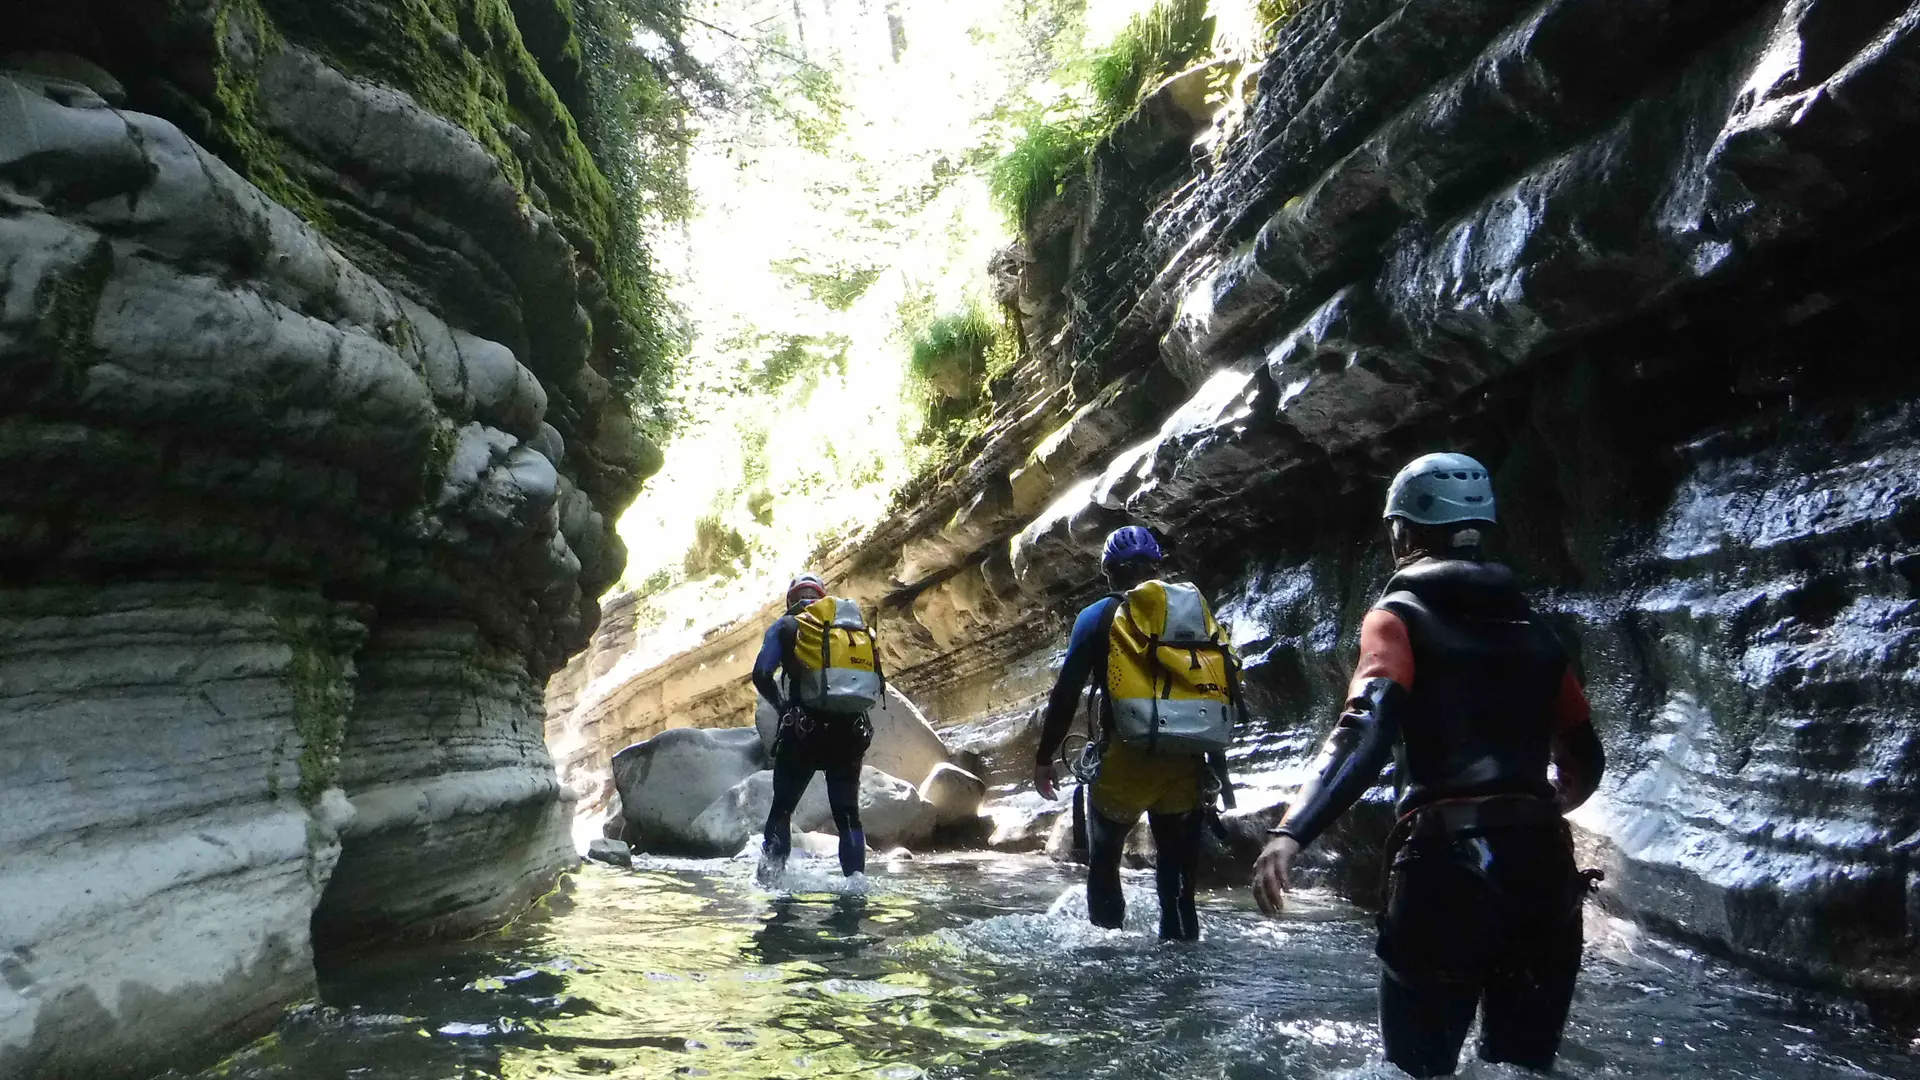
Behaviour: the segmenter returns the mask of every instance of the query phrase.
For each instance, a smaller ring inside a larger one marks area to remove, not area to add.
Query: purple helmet
[[[1164,559],[1164,553],[1150,530],[1141,526],[1126,526],[1112,532],[1106,539],[1101,560],[1102,567],[1106,568],[1118,563],[1132,561],[1149,561],[1158,562]]]

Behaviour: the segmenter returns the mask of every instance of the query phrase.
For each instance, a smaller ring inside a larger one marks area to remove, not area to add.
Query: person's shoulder
[[[1123,598],[1118,594],[1109,593],[1100,597],[1082,608],[1076,619],[1076,623],[1104,619],[1105,615]]]

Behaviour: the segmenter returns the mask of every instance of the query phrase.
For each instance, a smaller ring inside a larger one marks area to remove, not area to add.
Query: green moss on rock
[[[102,294],[112,271],[113,259],[111,247],[104,238],[94,244],[74,268],[65,274],[49,275],[43,282],[36,298],[37,317],[34,324],[43,346],[63,365],[82,366],[89,362],[93,354],[92,333]]]
[[[205,104],[202,136],[213,151],[276,202],[286,206],[322,232],[331,234],[337,231],[323,201],[306,181],[286,167],[287,155],[280,139],[264,130],[256,120],[261,111],[258,99],[258,59],[264,52],[285,43],[256,0],[219,0],[213,11],[214,40],[213,93]]]
[[[300,745],[297,792],[302,802],[310,805],[337,782],[345,729],[353,698],[350,643],[341,641],[340,629],[327,620],[303,613],[283,613],[278,619],[283,639],[290,651],[287,676],[292,697],[292,726]]]
[[[297,0],[264,0],[264,8],[288,38],[319,53],[344,72],[401,89],[426,108],[470,132],[500,163],[506,176],[531,202],[542,205],[591,260],[598,261],[611,240],[613,192],[580,139],[574,119],[527,48],[507,0],[349,0],[321,5]]]

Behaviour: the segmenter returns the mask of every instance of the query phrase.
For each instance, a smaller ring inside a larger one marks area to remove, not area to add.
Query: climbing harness
[[[1483,844],[1486,830],[1523,825],[1554,824],[1565,830],[1565,821],[1555,803],[1532,795],[1501,794],[1489,796],[1436,800],[1402,814],[1389,833],[1383,849],[1379,890],[1382,918],[1391,895],[1392,872],[1400,851],[1415,838],[1444,836]],[[1606,877],[1604,870],[1588,869],[1576,873],[1573,906],[1577,907]],[[1474,869],[1484,877],[1488,869],[1484,857]]]

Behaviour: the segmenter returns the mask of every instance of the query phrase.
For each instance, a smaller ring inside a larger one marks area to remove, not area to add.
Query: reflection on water
[[[1242,891],[1203,896],[1203,940],[1184,946],[1155,940],[1149,875],[1129,880],[1129,925],[1114,932],[1088,926],[1074,877],[1040,858],[954,856],[876,867],[866,895],[838,895],[829,862],[795,863],[783,894],[755,887],[748,862],[646,860],[632,873],[589,865],[545,911],[479,940],[363,960],[323,976],[322,1001],[204,1077],[423,1080],[463,1077],[847,1077],[1380,1078],[1399,1075],[1375,1061],[1370,921],[1324,895],[1302,894],[1284,922],[1260,920]],[[1797,1006],[1774,990],[1599,921],[1560,1073],[1569,1077],[1860,1078],[1920,1074],[1909,1050],[1834,1013]],[[1507,1070],[1474,1067],[1462,1075],[1505,1078]]]

